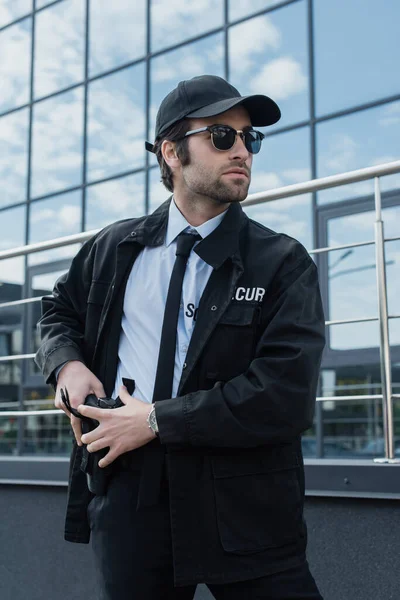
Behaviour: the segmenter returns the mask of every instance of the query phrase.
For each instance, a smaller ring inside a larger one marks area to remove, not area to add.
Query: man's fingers
[[[93,387],[93,392],[98,398],[102,398],[106,397],[106,394],[102,385],[100,381],[95,385]]]
[[[106,456],[99,461],[99,467],[104,468],[111,464],[119,455],[116,451],[114,451],[110,450],[106,455]]]
[[[100,421],[105,418],[109,415],[111,409],[106,409],[96,408],[82,404],[77,407],[79,413],[86,417]]]
[[[96,452],[100,450],[109,446],[109,442],[106,441],[105,438],[101,438],[87,444],[87,449],[90,453]],[[82,442],[87,443],[87,441]]]

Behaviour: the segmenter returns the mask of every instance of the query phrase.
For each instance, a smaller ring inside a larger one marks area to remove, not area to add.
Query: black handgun
[[[103,468],[99,467],[99,462],[107,453],[110,448],[105,448],[93,453],[88,452],[86,444],[84,445],[81,464],[81,470],[86,473],[88,489],[95,495],[104,495],[106,491],[109,478],[112,472],[113,464]],[[67,389],[61,389],[61,398],[69,412],[78,418],[82,420],[82,433],[84,434],[94,430],[100,423],[96,420],[82,415],[75,409],[71,406]],[[124,406],[124,404],[119,397],[115,398],[107,397],[99,398],[94,394],[89,394],[85,399],[84,404],[95,408],[112,409]],[[136,383],[132,380],[123,378],[122,380],[129,393],[132,394]]]

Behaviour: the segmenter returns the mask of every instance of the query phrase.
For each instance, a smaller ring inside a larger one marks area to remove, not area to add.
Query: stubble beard
[[[203,195],[218,205],[223,204],[240,202],[244,200],[247,196],[250,183],[250,173],[248,181],[241,178],[234,180],[233,177],[228,185],[221,180],[222,175],[215,177],[210,177],[210,173],[202,172],[199,168],[194,178],[191,173],[186,173],[185,181],[187,186],[193,194]]]

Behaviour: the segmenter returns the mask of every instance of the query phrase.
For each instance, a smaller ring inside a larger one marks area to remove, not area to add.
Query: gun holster
[[[82,454],[81,469],[86,474],[88,487],[91,492],[96,495],[105,495],[108,482],[113,469],[113,464],[103,468],[99,467],[99,462],[107,453],[110,448],[105,448],[93,453],[88,452],[87,445],[84,445]],[[69,412],[78,418],[82,420],[82,433],[84,434],[94,430],[100,423],[96,420],[82,415],[75,409],[71,406],[67,389],[61,389],[61,398]],[[124,406],[124,404],[119,397],[114,399],[109,397],[99,398],[94,394],[90,394],[85,398],[84,405],[90,406],[96,408],[112,409]],[[123,378],[122,380],[130,395],[132,395],[136,386],[134,380]]]

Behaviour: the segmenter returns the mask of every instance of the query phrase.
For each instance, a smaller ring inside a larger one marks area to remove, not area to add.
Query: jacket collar
[[[241,231],[247,223],[248,219],[239,203],[232,203],[226,212],[225,216],[219,226],[206,237],[199,242],[194,249],[200,258],[215,269],[220,268],[223,263],[230,257],[235,261],[235,256],[240,262],[239,249],[239,237]],[[165,242],[167,230],[169,209],[172,196],[168,200],[159,206],[154,212],[135,223],[134,227],[130,235],[132,240],[146,246],[160,246]]]

